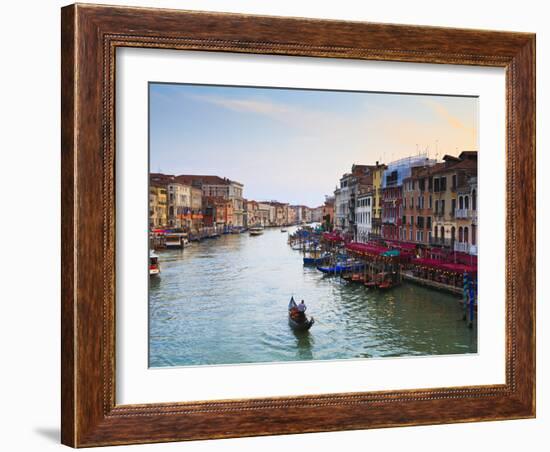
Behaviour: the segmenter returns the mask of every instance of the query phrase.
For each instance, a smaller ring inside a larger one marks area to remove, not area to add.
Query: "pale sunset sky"
[[[377,160],[386,163],[422,152],[440,160],[446,154],[457,155],[464,150],[478,150],[478,98],[462,97],[356,92],[213,86],[150,83],[150,171],[168,174],[206,174],[229,178],[244,183],[244,198],[258,200],[275,200],[314,207],[322,204],[325,195],[332,194],[342,174],[350,171],[352,164],[374,164]]]

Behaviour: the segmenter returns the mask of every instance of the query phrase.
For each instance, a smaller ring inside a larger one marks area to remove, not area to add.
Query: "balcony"
[[[396,217],[389,216],[385,216],[381,218],[383,223],[388,223],[395,224],[396,222]]]
[[[473,255],[477,255],[477,246],[475,245],[471,245],[468,243],[463,243],[455,242],[454,247],[454,251],[456,252],[460,252],[469,254]]]
[[[471,215],[472,211],[468,209],[455,209],[455,217],[458,219],[466,219],[471,218]]]
[[[451,247],[453,243],[452,239],[445,239],[433,237],[431,237],[429,242],[431,246],[432,245],[436,245],[440,246]]]

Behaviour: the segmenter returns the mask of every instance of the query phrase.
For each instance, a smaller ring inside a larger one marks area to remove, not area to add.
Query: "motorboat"
[[[159,258],[153,250],[151,250],[149,254],[149,275],[152,276],[156,276],[160,274],[160,269]]]

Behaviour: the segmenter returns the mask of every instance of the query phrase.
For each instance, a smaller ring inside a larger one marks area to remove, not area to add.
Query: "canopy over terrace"
[[[439,259],[419,258],[413,260],[412,264],[422,267],[435,270],[440,271],[459,274],[468,273],[477,273],[477,265],[468,265],[461,263],[453,263]]]
[[[335,232],[324,232],[322,236],[323,240],[333,243],[340,243],[344,241],[344,238],[339,234]]]

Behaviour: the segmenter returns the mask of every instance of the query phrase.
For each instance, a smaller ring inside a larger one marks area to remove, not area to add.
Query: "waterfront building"
[[[233,226],[238,227],[243,227],[244,223],[243,188],[243,184],[239,182],[213,175],[180,175],[175,178],[180,183],[189,185],[201,189],[204,197],[220,197],[232,201],[233,219]]]
[[[311,222],[318,223],[322,223],[323,219],[323,212],[324,206],[319,206],[313,209],[310,209],[311,217]]]
[[[246,228],[253,224],[254,218],[252,201],[245,199],[243,199],[243,226]]]
[[[433,214],[432,180],[431,173],[434,165],[412,167],[410,176],[403,179],[403,196],[402,200],[403,206],[402,226],[400,239],[403,241],[416,243],[426,245],[430,244],[432,232]]]
[[[373,180],[371,171],[376,167],[371,165],[360,165],[354,164],[350,173],[346,173],[340,178],[339,187],[334,191],[335,197],[336,222],[335,227],[339,229],[352,238],[356,238],[357,232],[355,213],[356,196],[359,191],[372,187]]]
[[[473,255],[477,255],[477,175],[473,176],[469,176],[457,190],[457,207],[455,211],[456,227],[458,232],[457,239],[454,244],[453,251],[467,253]]]
[[[308,207],[302,206],[303,212],[303,221],[307,222],[305,223],[309,223],[313,222],[313,210],[315,210]]]
[[[204,196],[202,200],[204,213],[203,218],[203,225],[207,227],[215,227],[219,229],[224,229],[232,227],[234,225],[233,206],[233,201],[222,196]]]
[[[168,197],[168,225],[172,227],[181,228],[190,227],[191,221],[187,214],[189,213],[191,198],[191,187],[188,185],[184,185],[173,181],[168,183],[167,187]]]
[[[469,178],[477,176],[477,151],[464,151],[457,157],[446,155],[443,162],[437,165],[433,172],[433,213],[434,221],[432,235],[432,244],[455,252],[455,244],[458,238],[459,243],[470,243],[471,221],[467,218],[470,223],[466,232],[463,225],[462,233],[464,237],[460,240],[456,215],[457,203],[457,194],[458,188],[467,186]],[[468,240],[464,240],[465,231],[468,235]],[[466,196],[463,196],[463,210]],[[470,205],[470,196],[467,201]]]
[[[161,228],[167,226],[167,190],[165,186],[158,184],[151,184],[149,188],[149,224],[151,228]]]
[[[245,227],[250,227],[259,225],[264,226],[271,226],[270,212],[271,214],[271,205],[255,201],[249,200],[245,202],[245,212],[248,218],[247,222],[245,223]]]
[[[273,226],[283,226],[289,224],[289,207],[288,203],[283,203],[276,201],[271,201],[267,203],[274,207],[274,219]]]
[[[382,234],[382,184],[383,174],[387,167],[385,164],[381,164],[377,161],[375,166],[372,170],[373,188],[372,220],[371,223],[371,231],[370,235],[372,239],[381,238]]]
[[[403,209],[403,181],[411,176],[412,167],[427,167],[435,165],[435,161],[428,159],[427,155],[419,155],[412,157],[406,157],[388,164],[386,169],[383,174],[382,187],[382,238],[392,240],[404,240]]]
[[[275,224],[275,207],[267,203],[258,202],[258,214],[260,218],[260,223],[264,226],[270,226]]]
[[[192,230],[196,231],[200,230],[203,226],[202,198],[202,190],[197,187],[191,187],[190,191],[191,195],[191,202],[189,215],[191,216],[191,222],[190,226]]]
[[[301,206],[289,206],[288,209],[288,223],[291,224],[296,224],[301,223],[302,211],[300,207]]]
[[[335,196],[325,196],[325,202],[322,208],[322,221],[327,231],[331,231],[334,227],[335,215]]]
[[[370,238],[372,227],[372,214],[374,198],[374,189],[372,188],[358,193],[356,200],[356,205],[355,212],[357,227],[356,241],[363,243],[367,243]]]

